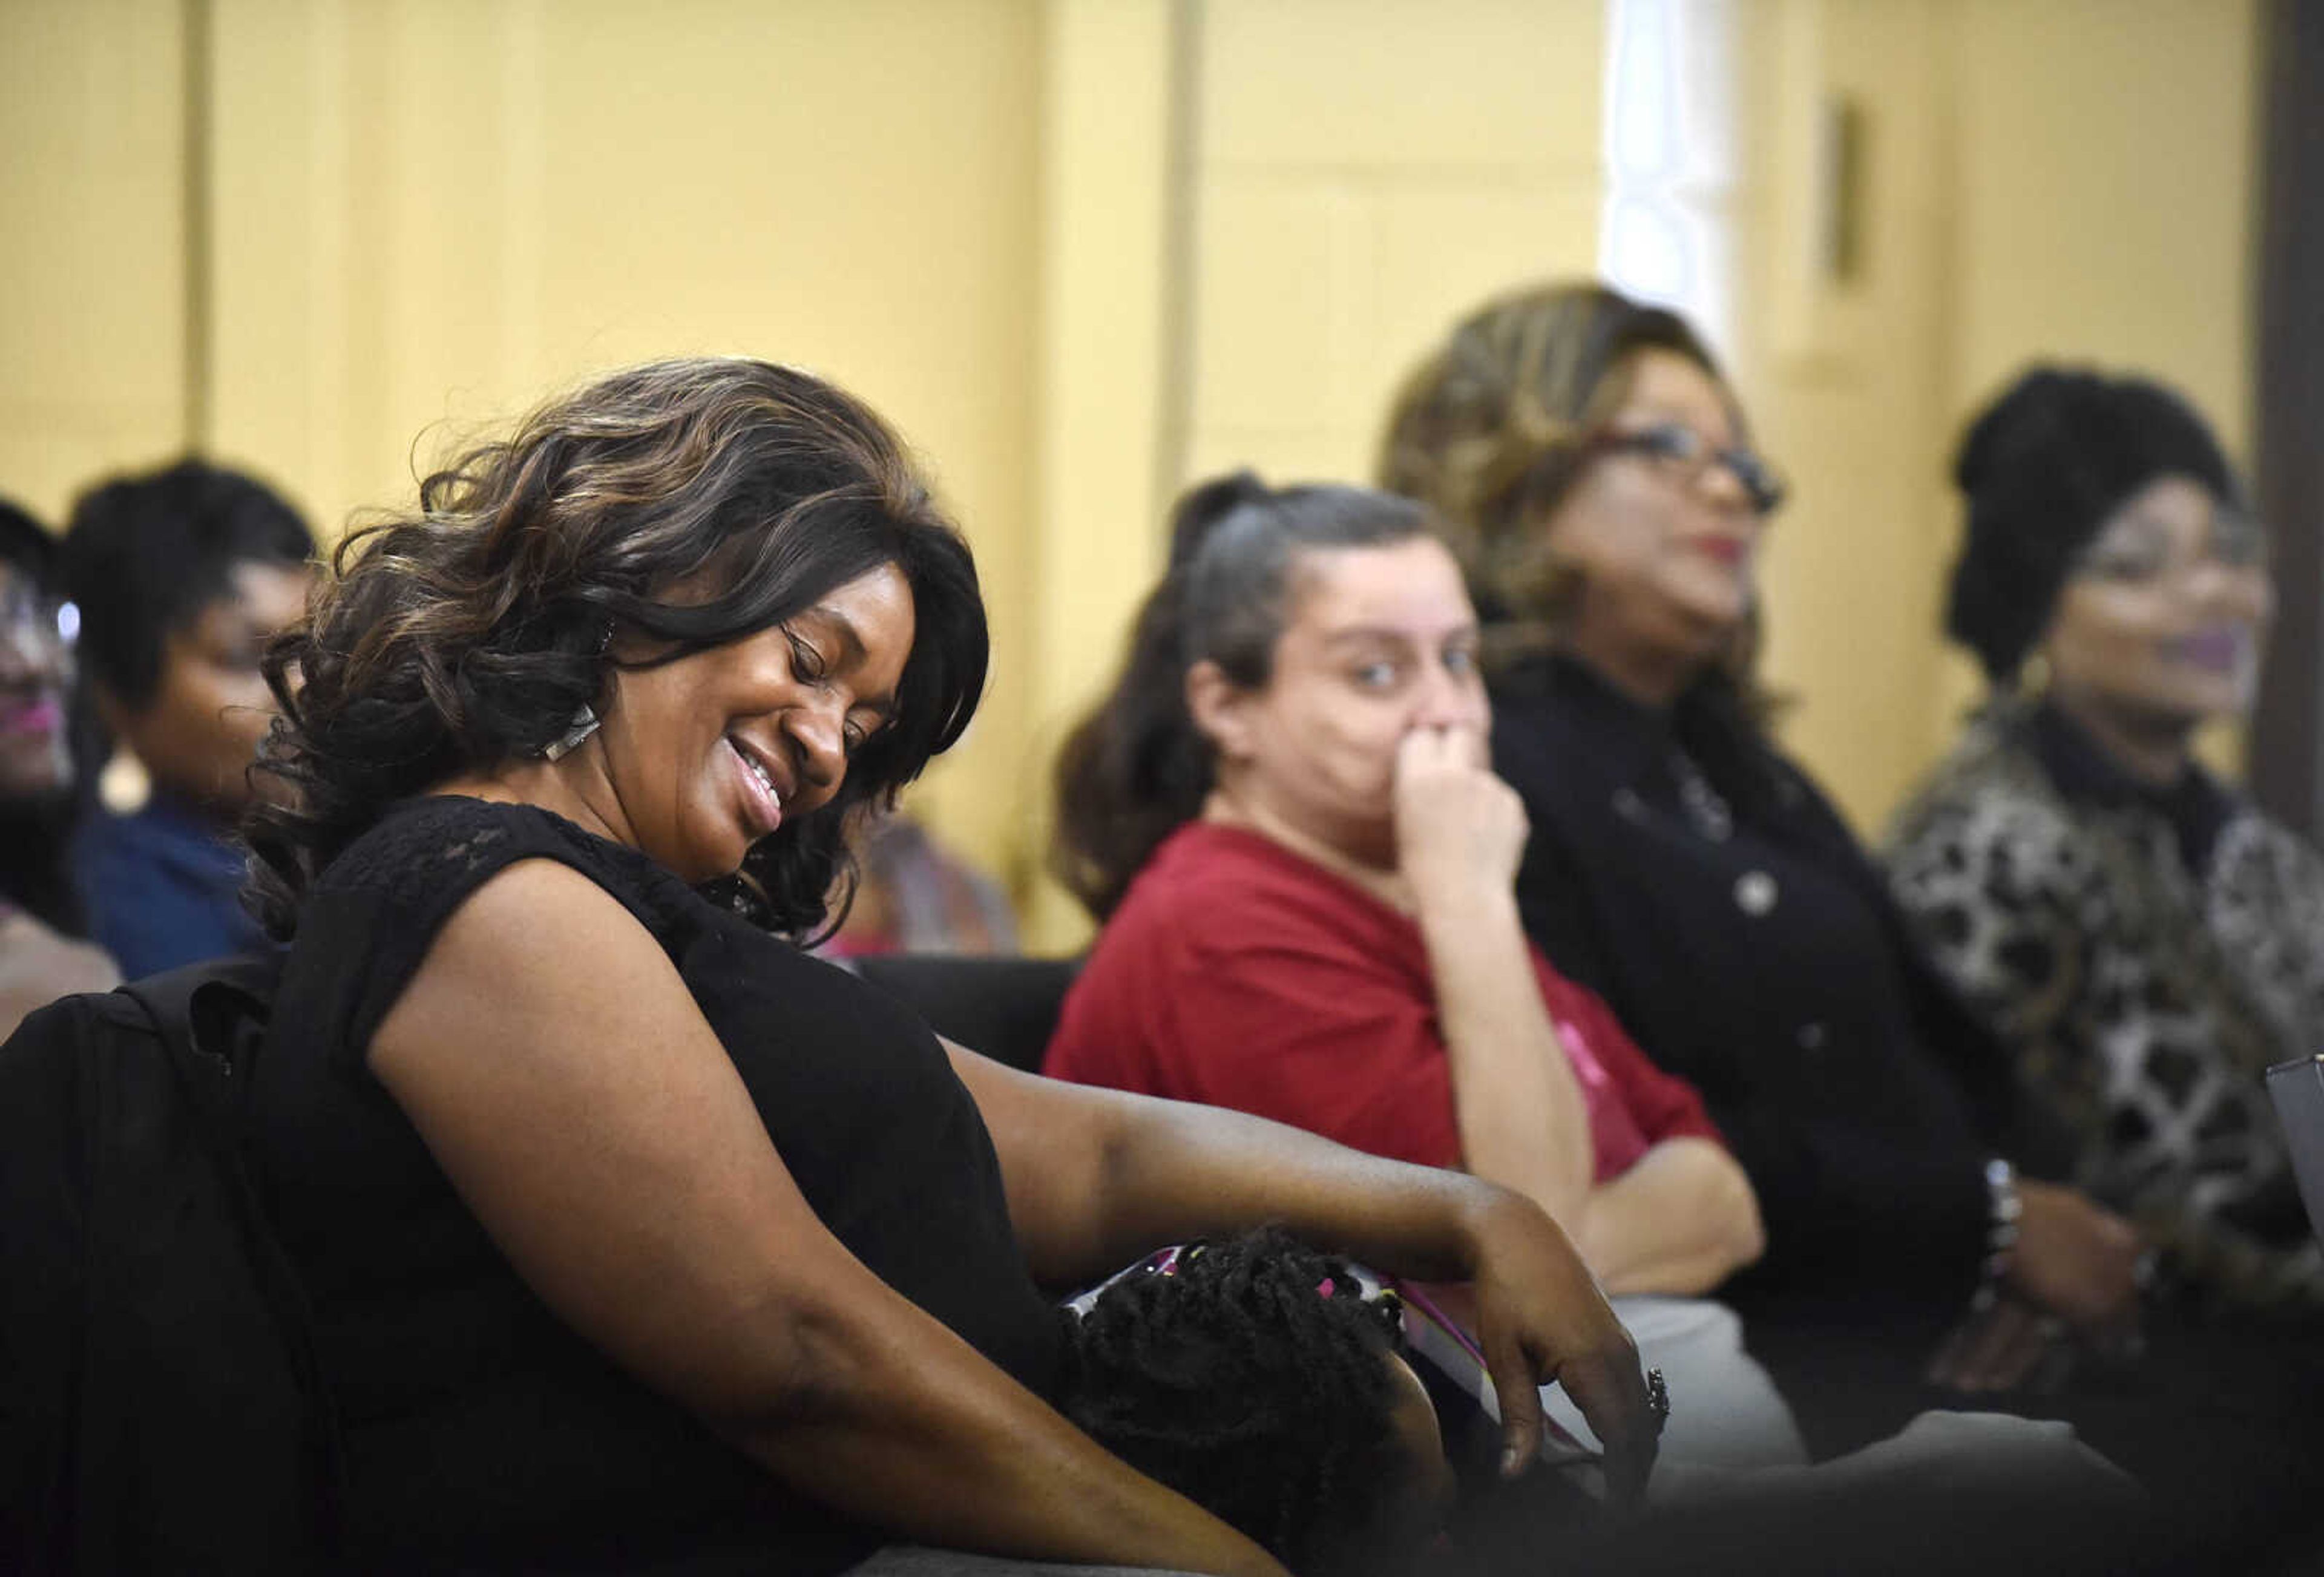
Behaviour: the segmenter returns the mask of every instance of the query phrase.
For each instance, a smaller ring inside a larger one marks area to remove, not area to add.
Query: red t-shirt
[[[1050,1076],[1245,1111],[1308,1130],[1366,1152],[1441,1167],[1462,1164],[1450,1071],[1425,948],[1416,922],[1333,872],[1255,833],[1197,821],[1180,828],[1156,852],[1109,921],[1066,1000],[1043,1070]],[[1569,1054],[1587,1103],[1598,1182],[1620,1175],[1657,1141],[1684,1134],[1720,1139],[1693,1088],[1652,1066],[1596,995],[1558,974],[1537,950],[1528,948],[1545,1006]]]

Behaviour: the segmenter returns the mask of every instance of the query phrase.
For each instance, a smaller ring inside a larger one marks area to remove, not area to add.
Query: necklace
[[[1673,745],[1668,761],[1677,788],[1681,809],[1692,827],[1711,842],[1724,843],[1732,835],[1734,822],[1732,810],[1727,800],[1716,790],[1697,764],[1682,748]]]

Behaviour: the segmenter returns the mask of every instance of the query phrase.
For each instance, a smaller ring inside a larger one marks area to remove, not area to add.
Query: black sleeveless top
[[[327,868],[307,899],[253,1084],[258,1174],[316,1307],[319,1355],[347,1436],[352,1520],[359,1554],[381,1569],[830,1572],[860,1560],[881,1541],[873,1532],[785,1489],[742,1454],[600,1355],[544,1308],[493,1245],[364,1061],[370,1041],[450,914],[488,878],[516,861],[546,857],[577,869],[625,906],[665,949],[743,1078],[779,1154],[820,1220],[869,1268],[1039,1395],[1054,1396],[1064,1356],[1062,1317],[1033,1285],[1009,1222],[997,1157],[978,1112],[928,1028],[895,1001],[715,907],[648,858],[537,808],[436,797],[400,804]]]

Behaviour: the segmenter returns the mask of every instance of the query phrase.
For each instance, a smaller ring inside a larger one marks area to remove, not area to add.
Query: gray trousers
[[[1613,1299],[1615,1311],[1637,1344],[1643,1364],[1664,1370],[1672,1405],[1649,1493],[1660,1493],[1666,1480],[1695,1468],[1748,1470],[1805,1465],[1810,1457],[1789,1407],[1765,1370],[1744,1349],[1742,1322],[1727,1305],[1708,1298],[1632,1295]],[[1596,1445],[1595,1437],[1562,1388],[1544,1388],[1545,1411],[1586,1443]]]

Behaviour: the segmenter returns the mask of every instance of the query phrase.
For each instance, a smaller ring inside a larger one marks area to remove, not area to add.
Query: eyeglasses
[[[2229,570],[2265,570],[2270,558],[2269,532],[2262,523],[2239,512],[2222,508],[2216,512],[2205,540],[2192,554],[2181,552],[2167,524],[2134,515],[2089,545],[2074,560],[2071,572],[2079,576],[2125,584],[2153,583],[2181,575],[2205,559]]]
[[[52,644],[68,649],[75,645],[79,627],[79,611],[74,603],[55,599],[38,591],[27,582],[11,577],[0,577],[0,637],[41,645]]]
[[[1640,455],[1676,479],[1692,485],[1712,465],[1723,466],[1740,485],[1754,513],[1766,517],[1779,508],[1786,496],[1786,484],[1766,459],[1744,447],[1716,447],[1702,433],[1681,422],[1665,421],[1633,429],[1607,429],[1594,436],[1588,447],[1599,453],[1622,453]]]

